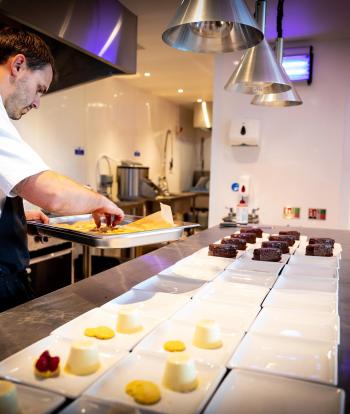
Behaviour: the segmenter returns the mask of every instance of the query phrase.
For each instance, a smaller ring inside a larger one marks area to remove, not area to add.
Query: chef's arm
[[[96,224],[100,226],[100,217],[105,216],[108,224],[114,225],[123,219],[124,215],[123,211],[107,198],[93,191],[86,188],[67,177],[52,171],[45,171],[29,177],[23,180],[14,187],[13,192],[30,202],[46,210],[57,214],[68,215],[91,213],[93,214]]]

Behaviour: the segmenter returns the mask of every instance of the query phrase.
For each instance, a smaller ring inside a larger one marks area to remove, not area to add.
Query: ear
[[[9,67],[11,75],[16,78],[20,73],[22,71],[26,69],[27,68],[26,61],[26,57],[22,54],[17,54],[9,59],[8,64],[9,62],[10,67]]]

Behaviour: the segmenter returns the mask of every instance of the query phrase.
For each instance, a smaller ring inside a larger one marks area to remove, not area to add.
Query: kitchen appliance
[[[17,27],[36,33],[46,41],[50,48],[54,57],[58,76],[51,86],[49,92],[73,86],[85,82],[120,73],[136,73],[137,27],[137,17],[132,13],[117,0],[62,0],[58,1],[50,0],[0,0],[0,27],[6,26]]]
[[[139,163],[134,162],[130,161],[122,161],[122,165],[117,167],[118,199],[128,201],[136,200],[141,198],[141,184],[143,178],[148,178],[149,172],[149,167],[146,167]]]

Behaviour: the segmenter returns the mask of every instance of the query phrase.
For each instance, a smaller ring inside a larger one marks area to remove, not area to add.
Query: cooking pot
[[[119,200],[135,200],[141,198],[141,186],[142,178],[148,178],[149,171],[149,167],[141,166],[126,166],[122,165],[117,167],[118,196]]]

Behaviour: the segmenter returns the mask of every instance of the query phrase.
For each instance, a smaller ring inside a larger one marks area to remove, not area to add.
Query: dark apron
[[[27,228],[22,198],[18,197],[11,198],[7,196],[0,219],[0,312],[25,302],[34,298],[34,294],[29,283],[27,274],[25,270],[29,263],[29,255],[27,243]]]

